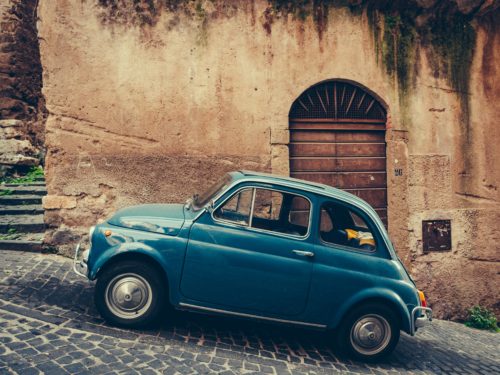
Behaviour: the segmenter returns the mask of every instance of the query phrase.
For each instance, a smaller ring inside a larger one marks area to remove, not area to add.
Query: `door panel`
[[[386,162],[385,157],[372,157],[374,158],[363,157],[297,157],[293,154],[290,154],[290,162],[291,172],[304,172],[308,171],[325,172],[330,172],[371,171],[385,171]]]
[[[306,307],[312,270],[312,259],[294,254],[293,250],[313,251],[313,245],[307,242],[234,225],[214,221],[207,212],[192,226],[181,283],[181,292],[185,297],[202,305],[215,305],[227,310],[284,316],[299,315]]]
[[[315,130],[313,133],[310,129],[300,130],[293,129],[290,135],[290,142],[333,142],[340,143],[363,142],[371,143],[376,142],[385,143],[385,136],[384,132],[365,131],[353,130],[344,130],[346,131],[338,130],[334,131],[328,130]]]
[[[341,189],[352,188],[386,188],[386,175],[385,171],[380,172],[376,171],[374,172],[298,172],[291,173],[291,176],[297,178],[325,184],[327,185],[334,186]]]
[[[312,156],[329,156],[334,157],[351,156],[385,156],[385,142],[381,143],[340,143],[298,142],[290,143],[290,151],[295,157]]]

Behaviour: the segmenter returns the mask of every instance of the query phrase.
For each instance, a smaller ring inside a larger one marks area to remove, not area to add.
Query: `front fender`
[[[89,280],[95,280],[100,270],[112,259],[119,254],[128,253],[142,254],[148,256],[154,260],[166,271],[167,268],[164,260],[159,251],[150,246],[140,242],[125,242],[108,248],[98,255],[94,262],[90,265],[88,276]],[[166,274],[168,279],[168,273]]]
[[[395,307],[401,318],[402,325],[401,329],[406,332],[410,332],[410,314],[408,308],[400,296],[390,289],[382,288],[369,288],[361,291],[354,295],[344,303],[341,306],[336,313],[328,326],[330,328],[336,328],[341,322],[344,317],[353,307],[366,301],[374,300],[386,302]]]

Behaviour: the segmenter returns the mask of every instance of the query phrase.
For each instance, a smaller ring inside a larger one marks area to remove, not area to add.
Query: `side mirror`
[[[205,205],[205,209],[210,213],[212,213],[214,210],[214,201],[213,199],[211,200]]]

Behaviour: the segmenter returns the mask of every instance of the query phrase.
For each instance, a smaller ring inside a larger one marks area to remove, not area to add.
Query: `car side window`
[[[250,216],[251,206],[253,195],[253,189],[251,188],[241,190],[241,191],[234,195],[228,200],[220,207],[214,212],[214,217],[217,219],[234,222],[234,223],[242,225],[248,225],[250,221]]]
[[[305,236],[308,231],[311,206],[309,200],[296,194],[261,188],[249,188],[240,191],[233,196],[214,212],[214,218],[233,222],[237,224],[249,226],[253,228],[298,236]]]
[[[310,202],[304,197],[293,194],[267,189],[256,188],[253,216],[251,222],[251,226],[255,228],[298,236],[305,236],[308,232],[310,209]]]
[[[321,208],[320,225],[320,236],[323,241],[327,243],[335,244],[368,251],[374,251],[376,248],[376,243],[373,234],[370,232],[369,227],[365,220],[348,208],[335,202],[327,202],[322,204]]]
[[[283,205],[283,194],[280,192],[271,190],[263,189],[256,189],[253,216],[254,220],[257,219],[262,219],[275,221],[279,220],[279,216]]]

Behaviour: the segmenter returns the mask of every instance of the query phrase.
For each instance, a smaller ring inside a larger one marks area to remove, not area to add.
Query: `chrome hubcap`
[[[371,314],[369,315],[365,315],[359,318],[352,327],[350,337],[351,343],[357,352],[366,355],[374,355],[385,349],[389,343],[391,338],[391,327],[385,318],[376,314]]]
[[[131,273],[116,276],[111,280],[106,289],[105,296],[105,302],[112,313],[117,316],[124,319],[133,319],[141,316],[150,308],[152,301],[152,290],[150,285],[146,279],[139,275]]]

